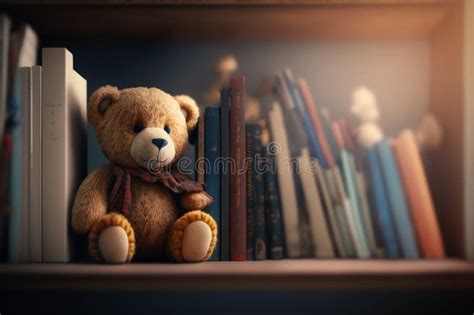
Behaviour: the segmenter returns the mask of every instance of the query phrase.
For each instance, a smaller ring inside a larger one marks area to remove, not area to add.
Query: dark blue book
[[[230,156],[229,114],[230,108],[230,89],[226,87],[221,90],[220,100],[221,114],[220,112],[221,144],[221,156],[224,162],[222,165],[223,168],[221,172],[221,229],[219,232],[221,236],[221,260],[228,261],[230,253],[229,248],[229,196],[230,164],[228,163]]]
[[[255,260],[265,260],[267,256],[266,239],[265,208],[265,193],[262,163],[263,151],[261,126],[257,124],[248,124],[248,130],[253,137],[254,155],[250,157],[253,161],[252,174],[252,178],[254,194],[253,198],[254,202],[253,213],[254,211],[254,234],[255,242],[254,240],[255,256]]]
[[[308,114],[306,111],[304,102],[292,73],[290,69],[286,69],[283,74],[290,94],[295,105],[296,109],[299,113],[303,126],[305,129],[308,136],[309,144],[310,149],[315,157],[319,160],[320,163],[323,168],[328,167],[325,159],[320,145],[316,135],[312,124]]]
[[[205,110],[205,156],[207,161],[207,165],[205,174],[206,192],[212,196],[214,200],[205,210],[208,213],[213,217],[216,222],[219,232],[221,229],[221,215],[220,211],[221,201],[221,194],[220,190],[221,186],[220,179],[220,172],[218,160],[220,157],[220,107],[207,107]],[[221,249],[220,233],[218,233],[218,238],[217,245],[212,256],[211,256],[210,260],[220,260],[221,256]]]
[[[387,139],[383,139],[375,145],[380,161],[381,168],[388,198],[387,199],[390,206],[392,216],[394,220],[394,224],[403,257],[411,259],[415,259],[420,257],[418,248],[412,224],[410,215],[403,190],[397,164],[396,163],[389,141]]]
[[[278,260],[284,258],[284,239],[282,223],[281,207],[279,197],[279,191],[277,175],[275,171],[271,166],[276,163],[271,156],[267,156],[265,160],[267,164],[267,168],[264,175],[265,193],[265,214],[267,238],[267,256],[269,259]]]
[[[255,260],[255,214],[254,210],[255,202],[254,197],[255,199],[254,183],[253,178],[254,176],[253,171],[255,166],[254,163],[255,148],[254,143],[253,131],[251,127],[247,124],[245,125],[246,131],[246,156],[247,160],[246,179],[246,197],[247,219],[246,223],[247,227],[246,260]]]
[[[386,188],[383,180],[381,166],[375,147],[370,148],[367,152],[366,158],[367,162],[367,173],[369,177],[369,186],[368,188],[370,197],[372,214],[375,229],[376,243],[381,245],[381,247],[385,248],[386,257],[391,258],[400,258],[400,251],[395,229],[393,218],[391,214],[387,196]]]

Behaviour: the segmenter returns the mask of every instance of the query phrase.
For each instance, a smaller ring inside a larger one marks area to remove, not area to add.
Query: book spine
[[[5,115],[7,111],[8,80],[9,52],[9,45],[10,29],[11,25],[10,20],[7,15],[1,14],[0,17],[0,137],[3,136],[6,118]],[[2,147],[2,141],[0,141],[0,150]]]
[[[43,262],[69,262],[70,252],[68,238],[69,219],[66,186],[67,163],[66,158],[66,123],[68,118],[66,113],[67,101],[67,84],[68,72],[72,70],[72,55],[63,49],[51,49],[43,49],[43,78],[42,95],[43,119],[42,123],[43,131],[43,141],[42,158],[43,162],[42,179],[43,196],[42,200],[43,216]]]
[[[254,128],[253,139],[254,151],[253,162],[252,178],[254,189],[255,236],[255,260],[265,260],[267,256],[266,239],[265,209],[265,198],[264,183],[261,165],[263,153],[262,136],[262,131],[260,125],[256,124]]]
[[[216,107],[207,107],[205,110],[205,123],[206,127],[205,132],[205,154],[209,167],[205,174],[206,192],[213,197],[214,201],[204,210],[211,215],[215,220],[219,230],[221,221],[220,210],[220,170],[216,168],[219,166],[218,160],[220,156],[220,108]],[[218,237],[217,245],[210,259],[211,260],[220,260],[220,234]]]
[[[229,122],[230,100],[230,90],[226,87],[221,90],[220,100],[221,112],[221,156],[224,161],[223,166],[224,168],[221,173],[221,229],[220,233],[221,237],[221,259],[225,261],[229,260],[229,196],[229,190],[230,172],[229,168],[230,148]]]
[[[246,203],[245,199],[246,195],[245,166],[245,98],[246,93],[245,84],[245,77],[241,76],[236,76],[231,79],[231,106],[229,114],[229,123],[230,127],[229,138],[232,145],[230,148],[230,156],[235,167],[230,175],[230,181],[229,185],[230,189],[230,206],[229,210],[230,218],[230,260],[237,261],[244,261],[246,257]]]
[[[205,181],[204,177],[205,173],[205,164],[206,166],[205,159],[205,115],[200,115],[198,122],[198,134],[196,156],[197,156],[196,165],[196,180],[200,183],[204,183]]]
[[[390,212],[389,207],[386,190],[380,163],[375,146],[370,148],[368,154],[368,159],[370,171],[370,175],[373,192],[374,203],[378,211],[378,217],[383,235],[384,242],[387,257],[392,258],[396,258],[400,257],[400,253],[397,241],[396,233],[392,216]]]
[[[268,257],[274,260],[284,259],[284,244],[282,222],[281,209],[278,191],[278,180],[273,168],[272,167],[274,161],[269,160],[274,158],[267,155],[267,172],[265,172],[264,180],[265,186],[265,217],[267,229],[267,249],[268,247],[267,253]]]
[[[42,262],[42,197],[42,191],[41,187],[42,175],[42,161],[41,157],[42,143],[41,130],[42,126],[41,103],[42,94],[41,69],[40,65],[32,67],[32,105],[31,128],[31,169],[30,192],[30,220],[29,224],[30,228],[30,261],[35,262]]]
[[[394,220],[398,238],[400,242],[402,253],[405,258],[419,258],[419,253],[413,229],[401,183],[400,177],[388,139],[384,139],[377,144],[377,149],[382,167],[384,180],[387,186],[388,198]]]
[[[253,158],[255,154],[254,148],[253,137],[253,131],[250,125],[246,125],[246,154],[247,160],[246,183],[246,190],[247,198],[246,202],[247,210],[247,243],[246,260],[255,260],[255,232],[254,207],[255,203],[254,198],[255,197],[253,176],[254,164],[254,160]]]
[[[349,198],[351,205],[350,221],[349,222],[352,226],[358,258],[366,258],[370,257],[370,252],[364,225],[363,220],[363,216],[360,209],[357,195],[356,184],[352,175],[351,160],[351,154],[346,150],[341,150],[341,157],[345,186],[348,193]]]
[[[394,141],[394,149],[403,182],[408,203],[415,230],[422,255],[427,258],[444,258],[445,254],[443,242],[434,206],[425,174],[413,132],[406,130],[401,133],[399,138]]]

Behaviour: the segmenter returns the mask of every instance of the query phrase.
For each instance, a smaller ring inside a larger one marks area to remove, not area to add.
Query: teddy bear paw
[[[89,235],[89,246],[91,255],[99,261],[102,261],[108,263],[121,263],[130,262],[135,252],[135,241],[133,229],[127,219],[119,214],[111,213],[104,216],[95,223]]]
[[[191,262],[197,262],[206,261],[212,254],[215,248],[217,241],[217,225],[211,216],[199,210],[195,210],[187,213],[177,220],[171,229],[169,241],[169,248],[172,256],[176,261]]]

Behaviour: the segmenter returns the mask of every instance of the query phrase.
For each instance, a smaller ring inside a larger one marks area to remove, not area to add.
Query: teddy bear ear
[[[182,112],[185,118],[187,126],[188,132],[190,132],[197,124],[199,117],[199,109],[196,103],[191,97],[184,95],[177,95],[179,96],[175,96],[175,98],[178,102],[180,106]]]
[[[93,125],[97,126],[103,118],[103,116],[106,111],[112,104],[112,103],[117,101],[120,95],[120,91],[115,87],[107,85],[99,88],[92,94],[89,100],[88,105],[88,116]]]

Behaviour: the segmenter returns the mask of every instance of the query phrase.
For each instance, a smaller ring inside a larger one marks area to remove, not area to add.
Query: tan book
[[[301,257],[300,239],[298,220],[298,204],[296,198],[295,184],[293,180],[293,175],[289,164],[290,160],[290,154],[288,144],[287,132],[284,121],[281,106],[278,102],[274,102],[271,110],[269,114],[270,122],[270,127],[275,146],[277,146],[276,155],[276,161],[278,177],[279,191],[284,225],[287,253],[289,258]]]
[[[315,174],[317,171],[310,159],[309,150],[304,148],[301,155],[298,159],[300,167],[300,176],[303,188],[303,192],[308,213],[311,229],[314,247],[314,255],[318,258],[334,258],[335,254],[330,235],[327,221],[323,211],[320,197],[320,193],[316,183]]]

